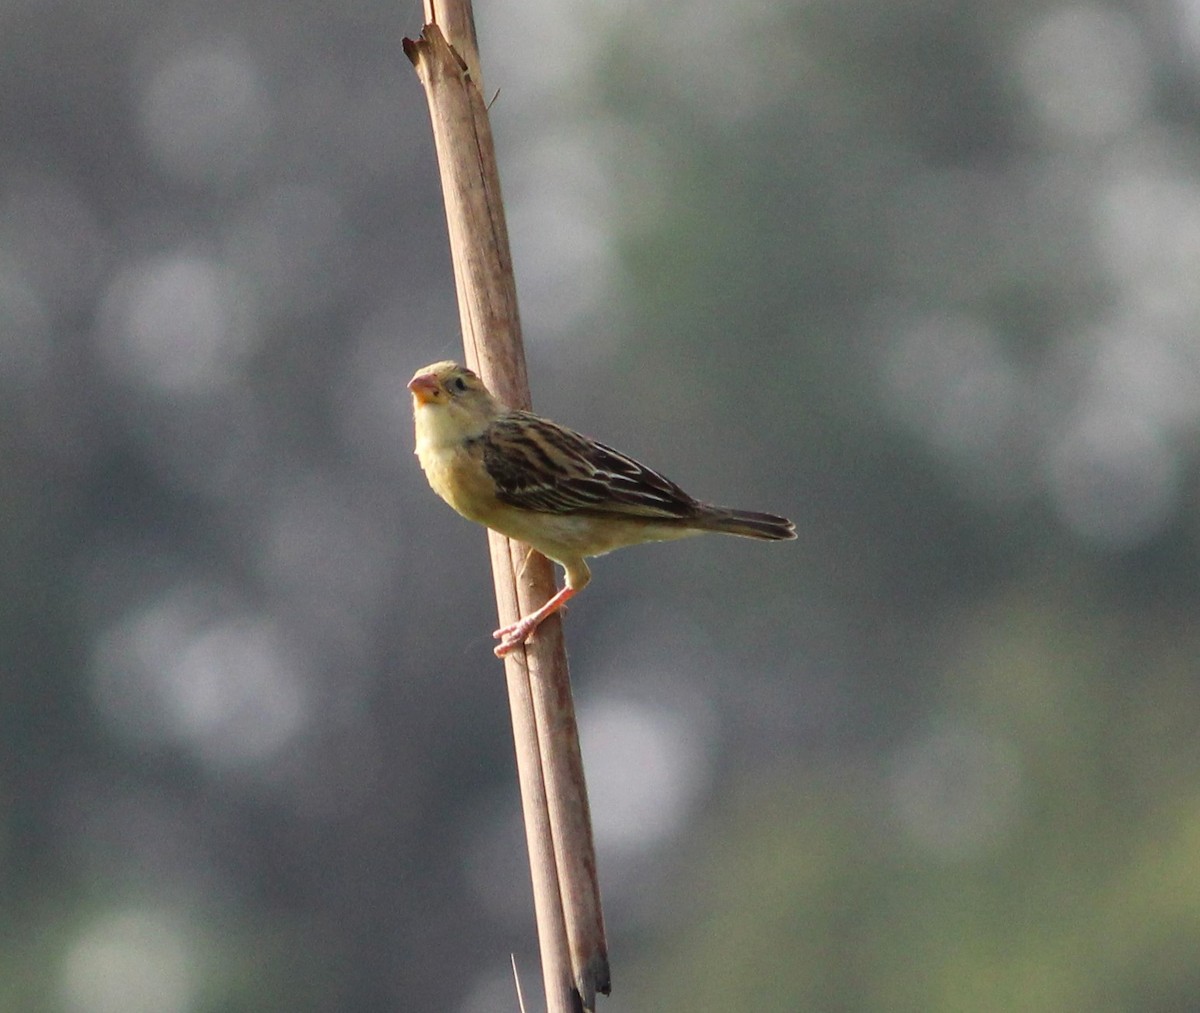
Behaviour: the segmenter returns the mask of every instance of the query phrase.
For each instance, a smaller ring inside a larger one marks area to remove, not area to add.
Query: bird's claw
[[[510,625],[494,631],[493,636],[502,641],[493,649],[497,657],[503,657],[528,640],[544,621],[554,614],[565,611],[565,602],[575,594],[575,590],[565,586],[551,598],[545,605]]]
[[[536,623],[524,619],[511,625],[494,631],[493,636],[501,641],[494,649],[496,657],[504,657],[529,639],[537,627]]]
[[[544,620],[550,616],[535,613],[518,620],[517,622],[494,631],[493,636],[502,642],[494,647],[494,654],[498,657],[503,657],[510,653],[516,648],[530,639]],[[566,605],[558,605],[556,611],[562,613],[567,611]]]

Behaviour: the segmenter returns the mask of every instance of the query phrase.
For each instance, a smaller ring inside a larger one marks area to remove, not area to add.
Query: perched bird
[[[698,501],[663,476],[615,450],[529,412],[511,409],[497,400],[472,371],[448,360],[419,369],[408,385],[413,397],[417,456],[433,490],[462,515],[532,547],[565,568],[565,585],[544,605],[512,625],[495,631],[497,656],[503,656],[530,637],[538,626],[590,582],[590,571],[585,559],[629,545],[715,532],[772,540],[795,539],[795,525],[782,516],[719,507]]]

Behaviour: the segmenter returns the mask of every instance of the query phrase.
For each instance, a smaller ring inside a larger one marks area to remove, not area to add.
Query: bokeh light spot
[[[186,584],[157,601],[130,612],[103,635],[97,648],[93,688],[99,707],[117,730],[129,737],[154,742],[173,742],[191,749],[207,762],[218,767],[238,766],[268,758],[305,727],[309,704],[292,650],[275,624],[261,617],[232,613],[206,588]]]
[[[1145,43],[1133,22],[1125,14],[1088,5],[1071,5],[1053,10],[1029,32],[1018,55],[1018,76],[1044,125],[1057,133],[1082,139],[1102,139],[1129,128],[1142,114],[1149,100],[1150,76]]]
[[[143,83],[139,101],[140,125],[145,145],[162,168],[183,181],[199,184],[232,181],[254,166],[265,149],[274,115],[258,70],[250,55],[239,45],[199,47],[173,54]]]
[[[1177,452],[1166,442],[1158,428],[1132,412],[1097,408],[1078,417],[1052,450],[1048,466],[1050,494],[1061,518],[1076,534],[1100,546],[1118,550],[1136,546],[1159,532],[1169,519],[1177,504],[1180,464]]]
[[[1026,487],[1026,456],[1016,452],[1025,436],[1023,407],[1027,394],[1021,375],[1010,362],[995,332],[982,321],[969,315],[944,312],[914,319],[897,327],[882,357],[882,380],[894,411],[918,434],[962,470],[974,488],[993,497],[1000,493],[1014,495]]]
[[[88,926],[67,952],[61,975],[61,996],[67,1013],[185,1013],[194,1008],[196,997],[196,970],[185,930],[172,918],[147,910],[111,912]]]
[[[108,289],[101,308],[100,349],[115,373],[126,379],[170,393],[201,393],[224,384],[237,375],[238,366],[252,348],[248,308],[243,291],[232,272],[208,258],[181,253],[154,258],[119,272]]]
[[[602,847],[634,852],[662,843],[680,828],[706,778],[708,745],[695,725],[667,709],[628,700],[608,699],[588,704],[580,713],[580,737],[587,768],[597,840]]]
[[[1200,311],[1200,184],[1191,174],[1190,166],[1185,174],[1170,164],[1172,154],[1151,149],[1117,167],[1105,184],[1097,190],[1094,206],[1096,247],[1116,280],[1147,310],[1183,318],[1189,326]]]
[[[552,336],[570,332],[570,326],[597,305],[614,272],[615,250],[609,216],[603,214],[611,199],[612,186],[600,169],[601,160],[586,139],[558,134],[547,137],[541,144],[514,154],[516,179],[526,185],[514,187],[509,214],[514,262],[527,283],[521,295],[542,335]]]
[[[890,783],[893,808],[909,839],[923,850],[944,859],[969,858],[996,842],[1015,820],[1022,792],[1021,763],[1016,749],[1008,740],[958,722],[934,731],[905,746],[894,759]]]

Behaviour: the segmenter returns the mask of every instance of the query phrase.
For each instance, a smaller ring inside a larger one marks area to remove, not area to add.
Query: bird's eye
[[[464,391],[466,388],[466,384],[463,378],[460,376],[455,378],[454,383],[455,388],[459,391]]]

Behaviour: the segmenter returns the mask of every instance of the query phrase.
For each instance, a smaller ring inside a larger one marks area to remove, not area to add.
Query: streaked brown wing
[[[527,412],[512,412],[494,422],[482,437],[484,466],[496,484],[498,497],[505,503],[528,510],[557,513],[608,513],[664,519],[685,519],[695,516],[698,503],[676,484],[616,450]]]

